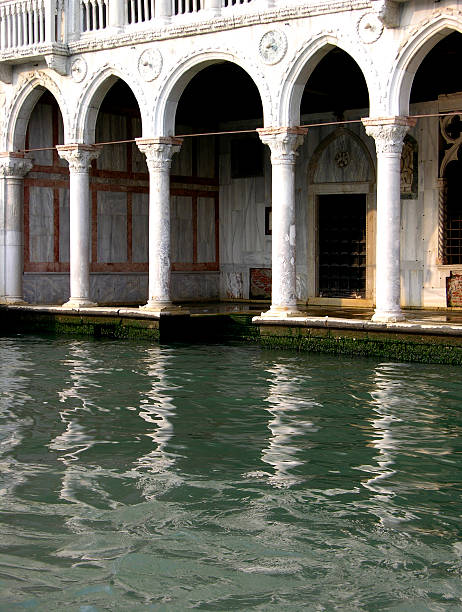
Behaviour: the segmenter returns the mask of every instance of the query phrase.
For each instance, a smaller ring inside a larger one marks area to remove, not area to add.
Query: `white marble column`
[[[400,301],[400,231],[401,213],[400,190],[400,177],[401,155],[404,138],[409,128],[415,124],[415,120],[407,117],[392,117],[390,118],[366,118],[362,120],[368,135],[373,137],[375,141],[377,158],[377,227],[376,266],[376,310],[371,320],[381,322],[394,322],[404,320],[404,315],[401,310]]]
[[[139,148],[146,157],[149,173],[149,292],[147,304],[142,308],[159,313],[172,313],[179,310],[172,305],[170,289],[170,275],[171,271],[170,254],[170,169],[173,155],[181,149],[182,139],[167,137],[160,137],[156,138],[137,138],[136,141]]]
[[[90,300],[90,204],[89,171],[92,160],[97,158],[102,148],[93,145],[77,144],[57,145],[58,155],[69,162],[70,184],[70,297],[62,308],[81,308],[95,306],[96,304]]]
[[[2,302],[10,304],[19,304],[24,303],[23,294],[24,242],[24,212],[23,208],[24,192],[24,177],[32,167],[33,163],[31,159],[24,158],[22,154],[6,152],[0,154],[1,202],[1,211],[2,227],[0,231],[1,249],[0,260],[2,281]]]
[[[292,127],[258,129],[261,141],[270,147],[272,168],[272,301],[270,310],[261,315],[265,318],[284,318],[298,313],[296,295],[296,231],[295,208],[295,168],[297,149],[302,143],[308,129]]]

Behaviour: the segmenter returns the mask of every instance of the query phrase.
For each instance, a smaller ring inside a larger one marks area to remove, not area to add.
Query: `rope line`
[[[175,135],[174,138],[186,138],[210,136],[257,133],[257,128],[254,129],[211,132]],[[326,122],[303,124],[297,127],[306,128],[314,128],[327,126],[331,126],[362,123],[362,119],[356,119],[354,120],[349,120]],[[415,119],[454,116],[462,115],[462,111],[450,111],[452,112],[423,114],[415,115],[408,115],[409,118]],[[97,146],[106,146],[110,145],[136,143],[136,139],[131,139],[127,140],[121,140],[93,143]],[[26,153],[55,150],[57,146],[48,147],[21,149],[16,152],[20,153]]]

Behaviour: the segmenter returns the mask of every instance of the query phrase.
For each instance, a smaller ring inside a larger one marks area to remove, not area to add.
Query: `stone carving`
[[[401,197],[407,199],[417,197],[417,171],[418,167],[417,160],[417,143],[413,138],[406,136],[404,140],[401,158]]]
[[[408,117],[396,117],[394,118],[380,118],[374,119],[368,118],[362,120],[367,134],[374,138],[377,154],[388,154],[401,155],[404,138],[409,128],[415,125],[416,120]]]
[[[358,23],[357,27],[359,36],[364,43],[369,44],[374,42],[378,40],[382,33],[384,28],[383,24],[377,15],[373,13],[367,13],[362,16]]]
[[[88,173],[91,161],[97,158],[102,150],[102,146],[79,144],[69,144],[67,145],[57,145],[57,149],[59,156],[68,162],[70,172],[77,173]]]
[[[393,28],[398,27],[399,23],[399,7],[398,3],[394,0],[371,0],[372,7],[376,14],[378,18],[385,26],[389,28]]]
[[[84,80],[86,76],[87,72],[87,64],[83,58],[77,58],[72,62],[71,69],[71,76],[75,82],[80,82]]]
[[[350,153],[347,151],[340,151],[336,153],[335,158],[335,162],[339,168],[344,168],[348,166],[350,162]]]
[[[284,33],[278,30],[272,30],[265,33],[262,37],[259,44],[259,52],[263,62],[269,65],[273,65],[279,62],[285,56],[287,49],[287,39]]]
[[[152,139],[137,138],[136,143],[141,152],[145,155],[147,164],[150,171],[159,170],[170,171],[173,155],[180,150],[183,141],[181,138],[161,137],[160,138]]]
[[[31,169],[33,165],[33,161],[29,158],[25,158],[21,155],[6,152],[0,154],[0,178],[15,178],[22,179]]]
[[[262,142],[270,147],[271,153],[271,160],[272,164],[295,164],[297,155],[297,149],[303,142],[304,137],[308,130],[300,127],[282,127],[280,128],[266,128],[256,129]]]
[[[159,50],[154,48],[144,50],[141,54],[138,61],[138,69],[141,76],[145,81],[149,82],[155,80],[161,73],[163,63],[162,56]]]

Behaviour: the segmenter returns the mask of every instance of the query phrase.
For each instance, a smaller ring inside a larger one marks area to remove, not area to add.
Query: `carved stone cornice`
[[[256,129],[262,142],[270,147],[271,153],[271,160],[272,164],[295,164],[297,155],[297,148],[303,143],[304,137],[308,133],[308,128],[294,127],[273,127],[269,128],[264,128]]]
[[[387,118],[363,118],[362,122],[368,135],[374,138],[377,154],[387,154],[401,155],[404,138],[410,127],[416,126],[416,119],[408,117],[397,117]]]
[[[98,37],[83,37],[77,41],[68,43],[69,51],[71,55],[85,52],[139,44],[162,40],[180,38],[202,34],[218,32],[255,25],[268,24],[306,17],[312,17],[334,13],[370,9],[371,0],[339,0],[328,2],[320,0],[316,2],[306,1],[295,3],[285,7],[280,6],[274,7],[269,4],[267,11],[257,2],[255,11],[251,11],[253,3],[249,4],[249,9],[239,14],[234,11],[231,16],[221,14],[214,18],[206,17],[203,21],[195,20],[188,23],[180,23],[174,18],[168,25],[160,19],[157,25],[155,21],[147,30],[125,28],[123,34],[115,34],[105,30],[99,31]]]
[[[149,170],[170,170],[173,156],[176,153],[180,151],[183,139],[171,137],[158,137],[156,138],[136,138],[136,143],[141,152],[146,156],[146,159]]]
[[[25,158],[23,154],[8,152],[2,152],[0,155],[0,178],[8,178],[23,179],[25,175],[29,172],[33,165],[33,161],[29,158]]]
[[[75,144],[68,144],[66,145],[57,145],[58,155],[68,162],[70,172],[75,173],[88,173],[92,160],[97,159],[103,147],[97,145]]]

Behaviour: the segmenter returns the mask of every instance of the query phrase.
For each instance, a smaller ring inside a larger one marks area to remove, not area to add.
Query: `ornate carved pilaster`
[[[101,151],[101,147],[93,145],[79,144],[57,145],[58,155],[69,162],[70,184],[70,282],[71,295],[67,303],[62,306],[69,309],[90,307],[96,305],[90,298],[90,204],[89,171],[92,160],[97,158]]]
[[[8,152],[0,153],[0,176],[1,180],[0,199],[1,212],[0,217],[0,258],[1,266],[0,290],[4,302],[11,304],[18,304],[23,303],[23,259],[24,255],[23,208],[23,179],[32,167],[33,163],[31,159],[25,158],[23,154]]]
[[[282,127],[278,128],[266,128],[256,129],[262,142],[270,147],[272,165],[279,164],[295,164],[297,155],[297,149],[303,142],[304,138],[308,131],[308,128],[294,127]]]
[[[171,270],[170,259],[170,172],[173,155],[180,151],[182,139],[170,137],[158,137],[156,138],[140,138],[136,139],[137,146],[146,157],[150,180],[149,207],[149,294],[147,303],[143,308],[159,314],[170,314],[182,311],[172,306],[170,291],[170,274]]]
[[[447,180],[441,177],[438,181],[438,240],[437,265],[442,265],[446,263],[445,248],[445,233],[447,209]]]
[[[297,148],[302,144],[307,128],[278,127],[274,128],[259,129],[258,132],[261,140],[270,147],[272,168],[272,299],[270,311],[261,314],[265,318],[283,318],[297,314],[296,285],[296,232],[295,209],[295,165],[297,154]]]

